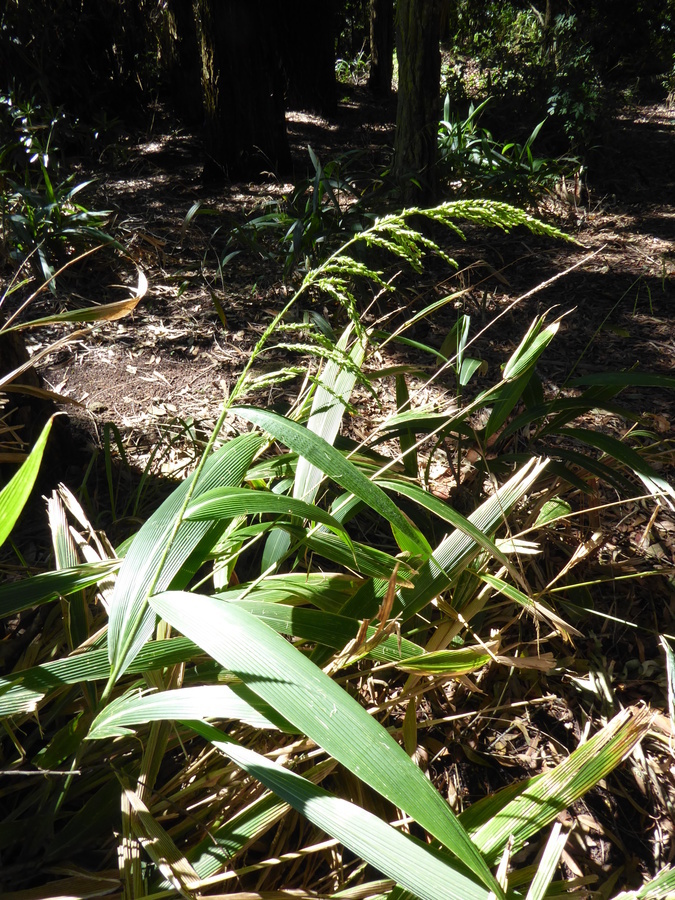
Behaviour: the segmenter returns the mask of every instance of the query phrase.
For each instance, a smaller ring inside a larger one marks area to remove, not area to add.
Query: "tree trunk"
[[[195,12],[201,52],[202,88],[205,122],[205,142],[206,160],[204,174],[205,179],[258,177],[265,170],[284,172],[290,170],[291,160],[285,124],[281,74],[274,33],[274,0],[260,0],[255,4],[245,4],[237,0],[195,0]]]
[[[192,0],[167,0],[167,12],[163,51],[166,58],[166,74],[172,100],[184,121],[201,125],[203,120],[201,85],[201,61]]]
[[[324,115],[331,115],[337,109],[337,92],[335,74],[335,39],[336,23],[335,0],[324,0],[320,5],[313,0],[295,0],[291,3],[279,4],[276,30],[284,73],[286,78],[287,106],[291,108],[312,110]],[[317,12],[320,7],[320,17],[317,21]]]
[[[436,173],[435,168],[438,126],[440,115],[440,52],[439,48],[440,0],[397,0],[397,45],[399,80],[394,160],[394,174],[402,184],[406,203],[418,203],[432,201],[436,193]]]
[[[394,0],[370,0],[370,47],[371,63],[369,79],[369,87],[372,93],[378,96],[386,97],[390,94],[393,70],[394,28]]]

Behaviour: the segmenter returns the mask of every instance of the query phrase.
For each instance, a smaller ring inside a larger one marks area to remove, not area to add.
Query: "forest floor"
[[[83,162],[82,176],[98,178],[96,207],[114,210],[114,231],[149,281],[149,290],[131,317],[103,324],[48,357],[39,370],[47,388],[79,404],[65,408],[91,442],[102,445],[112,422],[131,468],[118,471],[115,492],[135,491],[143,468],[157,452],[151,484],[161,491],[165,476],[180,476],[192,463],[217,416],[224,393],[233,382],[265,326],[285,301],[291,286],[281,276],[279,264],[255,254],[236,257],[218,271],[228,229],[292,189],[276,180],[211,189],[202,184],[199,146],[193,134],[170,127],[160,116],[142,137],[123,136],[105,155],[95,171]],[[432,271],[416,279],[406,275],[394,300],[406,316],[441,290],[466,289],[461,302],[478,330],[501,314],[499,322],[476,342],[471,353],[486,360],[493,374],[509,356],[536,315],[566,313],[557,336],[540,363],[543,383],[560,385],[574,374],[638,369],[672,376],[675,344],[675,109],[654,103],[625,110],[613,123],[600,171],[591,171],[587,183],[543,200],[538,212],[575,238],[574,243],[540,238],[519,230],[508,235],[474,227],[466,228],[467,241],[449,238],[443,248],[460,263],[457,275],[433,260]],[[658,785],[646,778],[639,796],[603,795],[577,811],[585,829],[580,836],[599,870],[623,851],[624,865],[644,874],[675,858],[675,827],[671,813],[675,795],[675,767],[672,754]],[[331,122],[303,114],[289,114],[289,130],[298,170],[308,167],[307,143],[324,163],[348,149],[368,149],[378,165],[393,137],[392,108],[359,103],[358,99],[343,103]],[[608,621],[588,638],[601,665],[629,673],[619,681],[621,702],[653,701],[661,710],[661,742],[672,747],[661,652],[655,639],[636,637]],[[111,285],[105,249],[63,277],[63,296],[80,296],[84,304],[120,299],[119,287]],[[674,437],[675,395],[637,386],[621,395],[667,441]],[[612,599],[612,612],[629,621],[651,590],[663,606],[659,629],[675,633],[675,595],[666,580],[648,579],[650,585]],[[124,535],[124,502],[111,511],[106,472],[96,467],[90,472],[89,497],[107,511],[100,519]],[[617,521],[612,541],[637,558],[651,511],[646,505],[626,521]],[[675,518],[662,509],[652,531],[652,549],[664,566],[675,564]],[[424,326],[425,342],[440,346],[458,312],[452,307]],[[377,409],[365,394],[350,427],[367,430]],[[28,345],[33,354],[63,333],[53,326],[32,334]],[[60,476],[78,485],[83,475],[77,453]],[[138,276],[130,265],[114,274],[131,288]],[[53,309],[53,297],[40,296],[34,314]],[[399,351],[377,363],[385,367],[403,361]],[[624,423],[604,419],[596,427],[623,429]],[[188,212],[199,201],[202,212],[187,222]],[[642,674],[633,679],[629,664],[635,661]],[[574,873],[574,852],[565,859]],[[556,723],[546,720],[541,728],[553,730]]]
[[[179,473],[190,460],[195,437],[206,435],[217,415],[224,389],[233,382],[261,332],[293,287],[283,276],[280,262],[263,258],[262,253],[240,254],[218,271],[218,259],[226,255],[224,234],[251,215],[259,215],[294,187],[275,180],[210,189],[202,185],[200,147],[194,135],[174,128],[159,117],[148,135],[123,138],[106,153],[97,169],[82,168],[82,176],[97,178],[96,207],[113,210],[113,229],[149,281],[149,291],[131,317],[97,326],[91,334],[48,357],[40,372],[48,388],[79,403],[68,412],[94,435],[109,421],[114,422],[133,465],[143,467],[158,443],[186,430],[185,440],[176,439],[162,465],[163,474]],[[458,275],[434,265],[432,275],[402,283],[408,313],[430,291],[464,289],[463,308],[481,328],[502,313],[498,333],[488,328],[472,351],[497,365],[514,349],[533,317],[549,309],[568,314],[542,364],[545,378],[560,385],[576,359],[575,374],[634,368],[672,374],[675,351],[675,168],[672,164],[675,141],[675,110],[656,104],[628,109],[614,122],[599,170],[578,191],[573,183],[561,196],[544,198],[537,212],[576,239],[573,243],[536,238],[519,230],[507,235],[487,229],[468,228],[466,243],[452,237],[443,248],[460,263]],[[303,113],[289,113],[289,132],[298,172],[309,168],[308,143],[324,164],[349,149],[368,151],[372,165],[384,164],[393,136],[394,107],[358,101],[343,102],[331,122]],[[129,265],[125,274],[116,267],[112,287],[109,260],[102,251],[63,277],[64,296],[88,303],[121,299],[119,280],[135,285],[137,275]],[[650,394],[648,401],[636,390],[632,396],[637,408],[649,409],[658,431],[667,432],[674,415],[672,396]],[[458,312],[453,308],[423,326],[430,343],[440,345]],[[48,327],[30,336],[33,354],[63,332]],[[44,293],[31,312],[35,316],[54,310],[53,298]],[[199,201],[201,211],[186,225],[187,212]]]

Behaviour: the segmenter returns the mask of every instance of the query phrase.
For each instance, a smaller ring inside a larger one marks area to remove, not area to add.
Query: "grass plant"
[[[406,340],[405,332],[369,328],[360,313],[360,289],[391,294],[392,284],[368,262],[370,250],[420,272],[429,253],[455,265],[433,240],[412,227],[421,220],[461,236],[461,220],[506,229],[521,226],[559,240],[562,234],[504,203],[466,200],[384,216],[307,272],[292,297],[266,328],[228,397],[196,468],[123,545],[113,551],[68,490],[57,489],[48,503],[55,569],[0,586],[0,611],[8,636],[34,624],[39,641],[8,646],[6,675],[0,680],[0,720],[3,726],[2,836],[5,890],[25,889],[35,896],[201,897],[471,900],[588,896],[588,877],[557,874],[571,831],[562,814],[599,783],[606,782],[648,735],[653,715],[638,704],[588,712],[586,732],[540,755],[539,770],[466,802],[434,779],[454,743],[476,767],[498,765],[461,735],[461,716],[526,728],[537,707],[559,703],[545,686],[587,674],[569,649],[582,636],[554,588],[574,588],[572,540],[560,539],[562,523],[579,516],[580,549],[586,546],[579,492],[642,482],[653,507],[672,502],[673,491],[641,448],[580,434],[572,424],[580,411],[612,399],[625,382],[620,375],[572,399],[544,398],[535,365],[556,335],[557,324],[538,317],[504,365],[497,384],[473,390],[481,364],[470,355],[470,322],[462,317],[441,350],[432,350],[436,381],[451,372],[456,391],[435,409],[421,408],[407,367],[396,370],[398,406],[364,442],[348,439],[356,389],[374,390],[368,361],[385,341]],[[473,508],[466,516],[438,496],[427,474],[438,451],[451,457],[458,488],[468,465],[481,469]],[[308,296],[327,298],[342,311],[342,333],[332,342],[312,318],[300,323],[291,313]],[[300,383],[285,413],[252,403],[273,385]],[[556,433],[578,447],[573,466],[561,451],[556,464],[540,454],[545,436]],[[20,470],[21,491],[2,492],[0,503],[12,516],[22,502],[37,456]],[[673,886],[668,867],[634,897],[652,900]],[[516,452],[499,442],[525,430],[533,437]],[[262,363],[281,348],[289,359],[270,372]],[[454,294],[416,314],[418,322],[454,300]],[[599,895],[619,898],[609,875]],[[547,542],[558,539],[561,555],[545,557]]]
[[[2,241],[5,253],[18,266],[28,261],[38,281],[48,284],[53,292],[56,285],[55,271],[69,256],[92,245],[114,242],[104,229],[110,215],[110,211],[90,209],[82,203],[81,196],[91,186],[91,182],[75,183],[75,175],[63,176],[58,163],[59,150],[56,144],[65,116],[62,112],[47,113],[32,102],[20,102],[10,96],[0,96],[0,123],[3,133],[13,135],[0,145],[0,220],[2,224]]]
[[[338,58],[335,63],[335,71],[337,80],[342,84],[357,85],[362,85],[367,81],[370,65],[370,61],[362,47],[356,55],[352,58]]]
[[[540,121],[523,144],[512,141],[501,143],[496,140],[489,130],[478,125],[481,114],[490,101],[490,97],[475,107],[472,103],[465,118],[452,110],[450,96],[446,94],[442,121],[439,126],[437,164],[442,179],[465,193],[472,195],[486,193],[515,201],[533,197],[551,187],[563,177],[579,169],[579,160],[568,156],[555,159],[534,156],[532,148],[546,120]]]
[[[369,200],[378,186],[378,180],[355,171],[362,153],[354,151],[322,164],[312,147],[307,147],[314,175],[299,180],[294,186],[292,192],[280,202],[274,201],[262,215],[255,216],[234,230],[228,242],[228,246],[252,248],[282,262],[287,277],[297,268],[304,272],[317,264],[351,235],[364,229],[376,216],[370,211]],[[367,183],[367,189],[362,192],[358,183],[364,179]]]

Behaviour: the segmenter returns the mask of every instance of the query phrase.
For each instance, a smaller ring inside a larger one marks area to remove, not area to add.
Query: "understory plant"
[[[492,96],[498,115],[507,120],[528,120],[528,110],[535,118],[531,122],[548,116],[547,131],[560,147],[572,147],[574,152],[583,155],[598,139],[609,99],[606,83],[612,79],[601,59],[608,46],[593,46],[589,25],[598,11],[587,9],[555,13],[552,4],[530,4],[528,9],[510,2],[497,3],[463,4],[465,10],[458,17],[454,33],[458,60],[446,83],[456,99],[468,96],[477,104]]]
[[[467,804],[449,802],[432,777],[460,714],[489,715],[511,679],[520,679],[526,704],[544,701],[543,679],[556,676],[555,650],[571,644],[578,632],[556,607],[549,589],[574,568],[570,563],[543,579],[536,563],[546,538],[571,511],[560,494],[566,473],[531,450],[504,458],[483,481],[473,510],[465,516],[430,489],[427,461],[437,440],[451,441],[458,483],[477,446],[488,469],[490,439],[510,428],[522,400],[530,411],[537,405],[535,367],[557,327],[538,318],[509,357],[495,385],[468,394],[481,366],[470,354],[469,324],[462,318],[435,355],[435,379],[447,378],[437,409],[422,408],[410,385],[420,372],[404,365],[385,371],[375,357],[390,340],[405,346],[406,330],[367,327],[360,308],[366,289],[386,298],[394,286],[366,261],[373,250],[421,272],[426,254],[436,253],[452,268],[452,258],[410,224],[421,220],[459,236],[458,219],[506,229],[520,225],[559,240],[563,235],[504,203],[467,200],[382,217],[307,272],[294,295],[266,329],[229,394],[197,468],[115,553],[68,489],[58,488],[47,502],[56,568],[0,587],[0,611],[9,635],[32,623],[41,640],[12,654],[0,687],[4,779],[2,834],[5,885],[76,897],[111,892],[123,897],[313,897],[448,900],[586,895],[587,878],[555,878],[570,830],[557,818],[626,759],[650,729],[649,711],[633,706],[590,719],[586,735],[534,774]],[[650,495],[667,504],[674,494],[643,454],[617,453],[597,474],[593,454],[580,449],[573,468],[580,483],[620,469],[626,485],[641,477]],[[362,441],[349,434],[359,399],[386,378],[394,379],[397,408]],[[333,304],[342,327],[336,337],[314,317],[304,323],[291,311],[314,297]],[[284,413],[252,402],[282,384],[295,387]],[[567,406],[545,407],[538,423],[600,403],[597,393]],[[668,868],[632,897],[649,900],[674,887]],[[455,303],[455,292],[408,318],[412,325]],[[13,488],[0,501],[13,509],[23,496]],[[389,434],[388,456],[378,452],[382,433]],[[487,423],[478,428],[473,415],[487,410]]]
[[[342,84],[359,85],[364,84],[368,77],[370,63],[363,46],[353,58],[338,58],[335,63],[335,72],[337,80]]]
[[[511,199],[531,197],[551,187],[564,175],[569,175],[579,168],[579,161],[570,157],[554,159],[533,156],[532,147],[546,121],[540,121],[523,144],[512,141],[504,143],[497,141],[487,129],[478,124],[482,112],[490,101],[489,97],[477,106],[471,104],[466,118],[451,109],[450,95],[445,95],[443,120],[439,124],[437,163],[441,178],[466,194],[485,192]]]
[[[264,214],[253,217],[233,231],[229,239],[228,248],[245,246],[282,262],[285,276],[297,269],[306,272],[351,235],[362,230],[373,220],[374,216],[367,208],[363,192],[358,186],[355,166],[361,154],[356,150],[322,164],[312,147],[307,147],[314,175],[298,180],[291,192],[280,201],[270,202]],[[369,178],[368,191],[372,193],[375,183]]]
[[[46,114],[39,106],[29,102],[21,102],[10,95],[0,97],[0,126],[6,137],[0,149],[0,216],[3,250],[18,268],[27,260],[38,281],[48,283],[52,292],[56,287],[55,271],[65,260],[90,246],[113,241],[104,228],[110,216],[110,211],[89,209],[83,202],[83,196],[93,182],[89,181],[76,183],[75,175],[64,175],[59,168],[59,150],[54,139],[65,118],[63,113]]]

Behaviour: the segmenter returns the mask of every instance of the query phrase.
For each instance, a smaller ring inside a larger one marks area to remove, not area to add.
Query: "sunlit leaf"
[[[320,522],[339,532],[344,532],[344,527],[332,516],[323,510],[311,504],[294,498],[266,491],[232,487],[218,487],[200,494],[197,499],[191,502],[185,513],[186,520],[207,521],[217,519],[229,519],[239,516],[268,514],[295,516]]]
[[[419,540],[418,531],[401,512],[385,493],[367,478],[337,450],[324,440],[291,420],[284,418],[269,410],[263,410],[250,407],[236,407],[233,411],[266,431],[305,458],[318,469],[364,501],[368,506],[388,520],[420,547],[420,552],[424,552],[423,542]]]
[[[0,618],[32,607],[49,602],[100,582],[110,576],[120,565],[120,560],[114,559],[82,564],[70,569],[38,574],[22,580],[0,585]]]
[[[479,646],[429,652],[412,658],[407,658],[397,666],[407,672],[421,675],[426,674],[435,674],[458,675],[465,674],[475,671],[490,662],[493,658],[487,650]]]
[[[4,543],[11,532],[29,497],[36,480],[53,421],[52,416],[43,428],[29,455],[18,470],[0,492],[0,545]]]
[[[152,633],[156,614],[147,606],[149,592],[164,590],[174,583],[176,587],[184,587],[192,573],[184,564],[202,541],[209,541],[209,532],[214,536],[220,525],[211,522],[183,521],[176,532],[176,520],[186,502],[189,490],[193,490],[192,499],[196,500],[201,494],[216,487],[239,485],[262,442],[261,436],[248,434],[234,439],[215,452],[206,463],[196,486],[192,485],[193,475],[182,483],[139,530],[127,552],[119,572],[111,603],[108,636],[108,647],[111,666],[111,683],[119,677]]]
[[[618,714],[599,732],[573,752],[564,762],[543,774],[490,796],[470,807],[461,817],[476,843],[492,864],[497,862],[508,840],[513,838],[513,853],[517,852],[529,838],[555,819],[557,815],[593,787],[619,764],[632,750],[647,732],[651,717],[647,710],[627,709]]]
[[[148,286],[147,278],[142,271],[138,269],[138,284],[131,298],[106,304],[70,310],[24,323],[16,327],[22,329],[67,322],[72,323],[85,323],[101,321],[112,321],[122,318],[132,312],[147,292]]]
[[[537,517],[534,527],[542,527],[570,514],[572,510],[570,504],[559,498],[555,498],[544,503]]]
[[[206,685],[159,692],[147,692],[133,691],[114,700],[99,713],[92,728],[91,738],[110,738],[133,733],[128,726],[133,724],[169,720],[180,720],[189,718],[204,719],[240,720],[258,729],[268,729],[294,732],[293,728],[280,716],[245,685]]]
[[[327,362],[319,377],[319,382],[314,395],[311,411],[306,426],[308,430],[314,432],[330,445],[334,444],[344,413],[346,403],[351,395],[356,378],[356,369],[362,365],[365,353],[365,342],[357,337],[349,354],[350,367],[340,366],[332,360]],[[323,470],[312,464],[305,456],[299,456],[293,492],[293,496],[309,503],[314,501],[319,486],[324,477]],[[338,343],[337,349],[346,352],[351,328],[347,328]]]
[[[568,833],[561,834],[562,826],[561,822],[556,822],[553,827],[529,889],[525,900],[544,900],[549,886],[553,878],[568,837]]]
[[[497,887],[491,874],[459,825],[450,808],[420,770],[388,733],[344,690],[293,646],[243,609],[207,596],[170,592],[149,598],[152,608],[174,627],[204,648],[211,656],[236,675],[280,714],[373,788],[410,815],[423,827],[457,855],[491,887]]]

